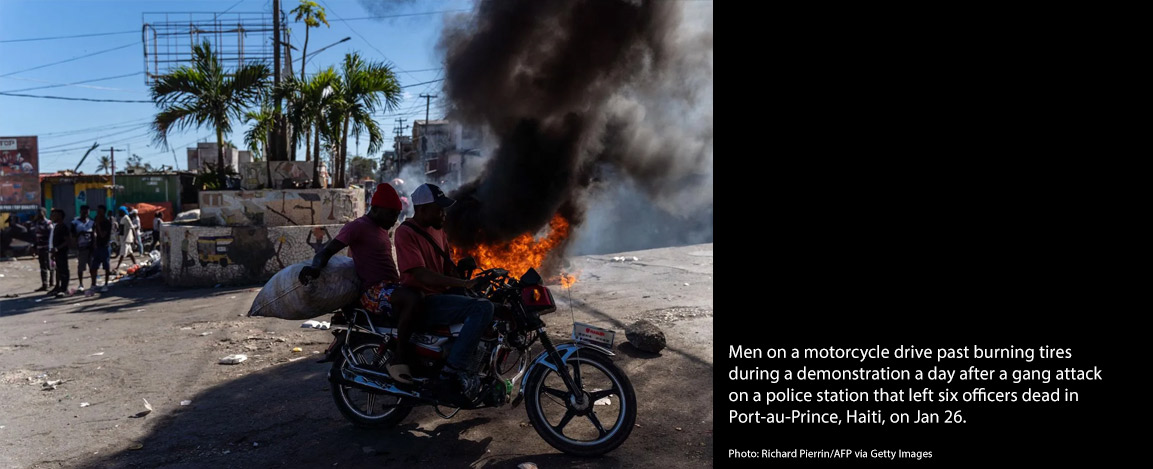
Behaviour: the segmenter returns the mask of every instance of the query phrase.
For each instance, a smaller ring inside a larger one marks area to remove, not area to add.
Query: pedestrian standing
[[[51,221],[47,218],[45,208],[40,207],[34,216],[30,227],[34,235],[34,244],[37,258],[39,263],[42,282],[42,286],[34,291],[47,291],[50,289],[49,285],[55,286],[54,272],[52,272],[51,263],[51,254],[50,235],[52,227]]]
[[[84,292],[83,279],[85,272],[89,270],[89,266],[92,253],[94,239],[93,224],[93,220],[89,218],[89,205],[82,205],[78,217],[72,221],[72,231],[76,237],[78,250],[77,254],[78,266],[78,292]],[[93,277],[92,287],[95,287],[95,278]]]
[[[63,209],[53,209],[50,216],[53,223],[49,236],[49,243],[53,261],[56,267],[56,287],[47,294],[62,296],[67,293],[67,286],[70,280],[68,264],[68,252],[71,235],[70,230],[70,225],[64,221],[65,215]]]
[[[94,224],[95,237],[90,265],[89,266],[92,282],[92,290],[95,290],[96,285],[97,273],[99,266],[103,264],[104,272],[104,285],[100,292],[108,292],[108,282],[110,275],[110,244],[113,228],[113,224],[105,206],[100,204],[97,208],[97,215]]]

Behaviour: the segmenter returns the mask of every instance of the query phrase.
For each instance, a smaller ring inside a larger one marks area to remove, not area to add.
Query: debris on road
[[[219,363],[222,364],[238,364],[244,361],[248,358],[246,354],[233,354],[235,355],[230,355],[221,359]]]
[[[201,336],[206,336],[212,334],[212,332],[211,331],[207,331],[199,334]]]
[[[662,330],[654,324],[646,320],[639,320],[630,325],[626,329],[626,337],[628,342],[640,350],[652,353],[657,353],[666,346],[666,340]]]
[[[317,329],[326,330],[330,328],[330,323],[326,321],[309,320],[302,323],[301,328],[310,328]]]
[[[90,406],[90,403],[86,402],[82,402],[81,404],[80,402],[80,407],[82,408]]]
[[[182,406],[185,406],[190,405],[192,401],[190,400],[184,400],[180,402],[181,407]]]
[[[517,469],[538,469],[538,467],[536,464],[529,462],[518,464]]]
[[[143,444],[139,443],[135,443],[129,446],[130,451],[131,450],[139,450],[143,448]]]
[[[303,351],[302,348],[298,347],[295,347],[290,351],[295,352],[301,352]]]
[[[635,256],[618,256],[612,258],[612,262],[635,262],[639,261],[639,258]]]
[[[104,355],[105,352],[97,352],[99,353],[94,353],[89,356],[100,356]]]

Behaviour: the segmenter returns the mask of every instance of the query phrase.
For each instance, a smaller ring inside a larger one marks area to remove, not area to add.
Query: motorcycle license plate
[[[615,335],[614,331],[601,328],[592,325],[581,323],[574,323],[573,332],[573,340],[602,346],[611,349],[614,343]]]

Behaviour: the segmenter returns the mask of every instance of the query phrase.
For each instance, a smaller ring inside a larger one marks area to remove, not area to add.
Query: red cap
[[[395,189],[390,184],[378,184],[372,197],[370,205],[386,208],[401,210],[401,201]]]

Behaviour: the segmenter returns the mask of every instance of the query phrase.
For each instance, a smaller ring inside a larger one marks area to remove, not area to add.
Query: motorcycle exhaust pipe
[[[330,381],[337,384],[348,386],[371,392],[384,393],[410,397],[416,399],[424,399],[419,393],[403,390],[391,384],[379,383],[369,378],[373,377],[389,379],[388,375],[383,374],[349,365],[351,369],[341,370],[341,375],[337,376],[330,376]]]

